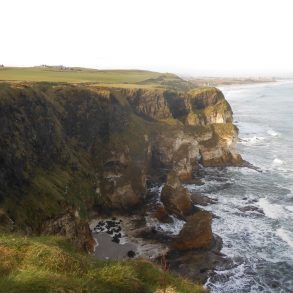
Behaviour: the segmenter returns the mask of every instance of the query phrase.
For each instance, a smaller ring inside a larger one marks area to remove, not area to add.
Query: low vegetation
[[[79,83],[102,86],[118,88],[168,88],[185,90],[194,87],[190,82],[185,81],[176,75],[169,73],[164,73],[142,70],[101,70],[81,68],[58,66],[40,66],[38,67],[6,67],[0,68],[0,81],[5,81],[46,82]]]
[[[121,262],[109,261],[102,261],[78,251],[68,242],[64,239],[59,237],[27,237],[11,234],[4,234],[0,236],[0,292],[6,293],[13,292],[31,293],[36,292],[69,292],[128,293],[144,293],[165,292],[198,293],[207,291],[200,286],[193,283],[185,279],[177,277],[168,273],[166,275],[163,270],[147,261],[143,260],[119,261]],[[163,284],[167,287],[162,289],[162,278],[167,279]]]

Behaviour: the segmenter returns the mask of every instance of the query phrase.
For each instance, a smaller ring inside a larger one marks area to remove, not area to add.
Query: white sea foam
[[[283,161],[281,159],[277,158],[276,157],[273,161],[272,165],[275,166],[279,166],[283,164]]]
[[[270,203],[266,198],[261,198],[259,201],[259,205],[263,210],[266,216],[270,218],[275,219],[287,217],[286,213],[284,209],[281,205],[275,204]]]
[[[265,138],[261,136],[257,136],[255,135],[251,137],[242,138],[241,141],[241,143],[247,145],[252,145],[260,142],[264,140]]]
[[[280,134],[272,129],[269,129],[267,132],[268,134],[274,137],[281,135]]]
[[[293,213],[293,206],[292,205],[290,206],[285,206],[285,210],[286,209],[291,212]]]
[[[185,223],[185,221],[179,219],[171,215],[170,217],[172,218],[173,222],[174,223],[160,223],[157,219],[150,216],[146,216],[146,222],[148,227],[153,227],[157,230],[172,235],[178,235],[182,229]]]
[[[285,228],[279,228],[278,230],[277,228],[276,235],[279,236],[283,241],[287,242],[293,249],[293,233],[289,231],[284,229]]]
[[[244,175],[254,174],[260,172],[256,170],[251,168],[245,167],[226,167],[227,170],[232,171],[236,171],[242,173]]]

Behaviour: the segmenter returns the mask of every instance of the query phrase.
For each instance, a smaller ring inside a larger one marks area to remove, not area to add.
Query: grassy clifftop
[[[191,84],[174,74],[168,73],[164,73],[142,70],[100,70],[83,68],[56,66],[43,66],[39,67],[8,67],[0,68],[0,81],[15,81],[40,82],[88,83],[113,87],[117,87],[121,88],[125,87],[138,88],[151,88],[155,87],[168,88],[177,88],[186,89],[190,88]]]
[[[69,292],[128,293],[148,293],[161,292],[162,282],[164,278],[164,274],[160,268],[147,261],[139,260],[117,262],[111,261],[100,261],[95,258],[77,251],[65,239],[58,237],[31,237],[27,238],[11,234],[0,235],[0,292],[20,292],[24,293],[43,292]],[[200,286],[183,279],[167,273],[165,285],[170,288],[168,292],[195,293],[208,292]]]

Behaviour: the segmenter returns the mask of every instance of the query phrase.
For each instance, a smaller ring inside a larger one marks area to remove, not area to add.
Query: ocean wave
[[[145,217],[146,219],[146,223],[148,227],[153,227],[158,231],[164,232],[170,235],[178,235],[182,229],[185,223],[185,221],[179,219],[172,215],[170,215],[173,221],[172,223],[162,223],[160,222],[155,218],[149,215]]]
[[[203,185],[193,185],[195,184],[189,185],[184,185],[187,189],[187,190],[191,192],[195,191],[198,192],[209,193],[209,196],[212,197],[212,193],[216,191],[222,190],[228,188],[232,183],[232,181],[228,180],[222,181],[207,179],[203,178],[205,179],[202,179]]]
[[[272,129],[267,130],[267,133],[272,136],[275,137],[280,135],[280,134]]]
[[[283,161],[281,159],[277,158],[276,157],[273,161],[272,165],[275,166],[279,166],[283,164]]]
[[[286,218],[287,216],[286,212],[282,206],[278,204],[273,204],[269,202],[266,198],[260,198],[259,203],[259,205],[263,210],[266,216],[272,219]]]
[[[284,229],[285,228],[279,228],[278,230],[277,228],[276,235],[279,237],[284,241],[288,243],[290,246],[291,247],[293,248],[293,233],[289,231]]]
[[[260,142],[264,140],[265,140],[265,138],[261,136],[257,136],[255,135],[251,137],[241,138],[240,143],[244,144],[245,145],[252,145]]]
[[[292,205],[290,206],[285,206],[285,209],[293,213],[293,206]]]
[[[233,167],[226,167],[226,169],[233,172],[234,171],[239,172],[244,175],[255,174],[255,173],[259,173],[259,171],[255,169],[247,167],[237,167],[231,166]]]

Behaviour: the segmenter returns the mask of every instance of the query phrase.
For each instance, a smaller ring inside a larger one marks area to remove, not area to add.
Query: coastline
[[[201,87],[202,86],[216,87],[231,86],[239,86],[244,85],[261,84],[259,85],[274,83],[278,81],[278,79],[270,78],[251,79],[247,78],[248,79],[244,79],[222,78],[224,79],[218,78],[214,78],[210,77],[212,78],[199,78],[188,80],[197,86]]]

